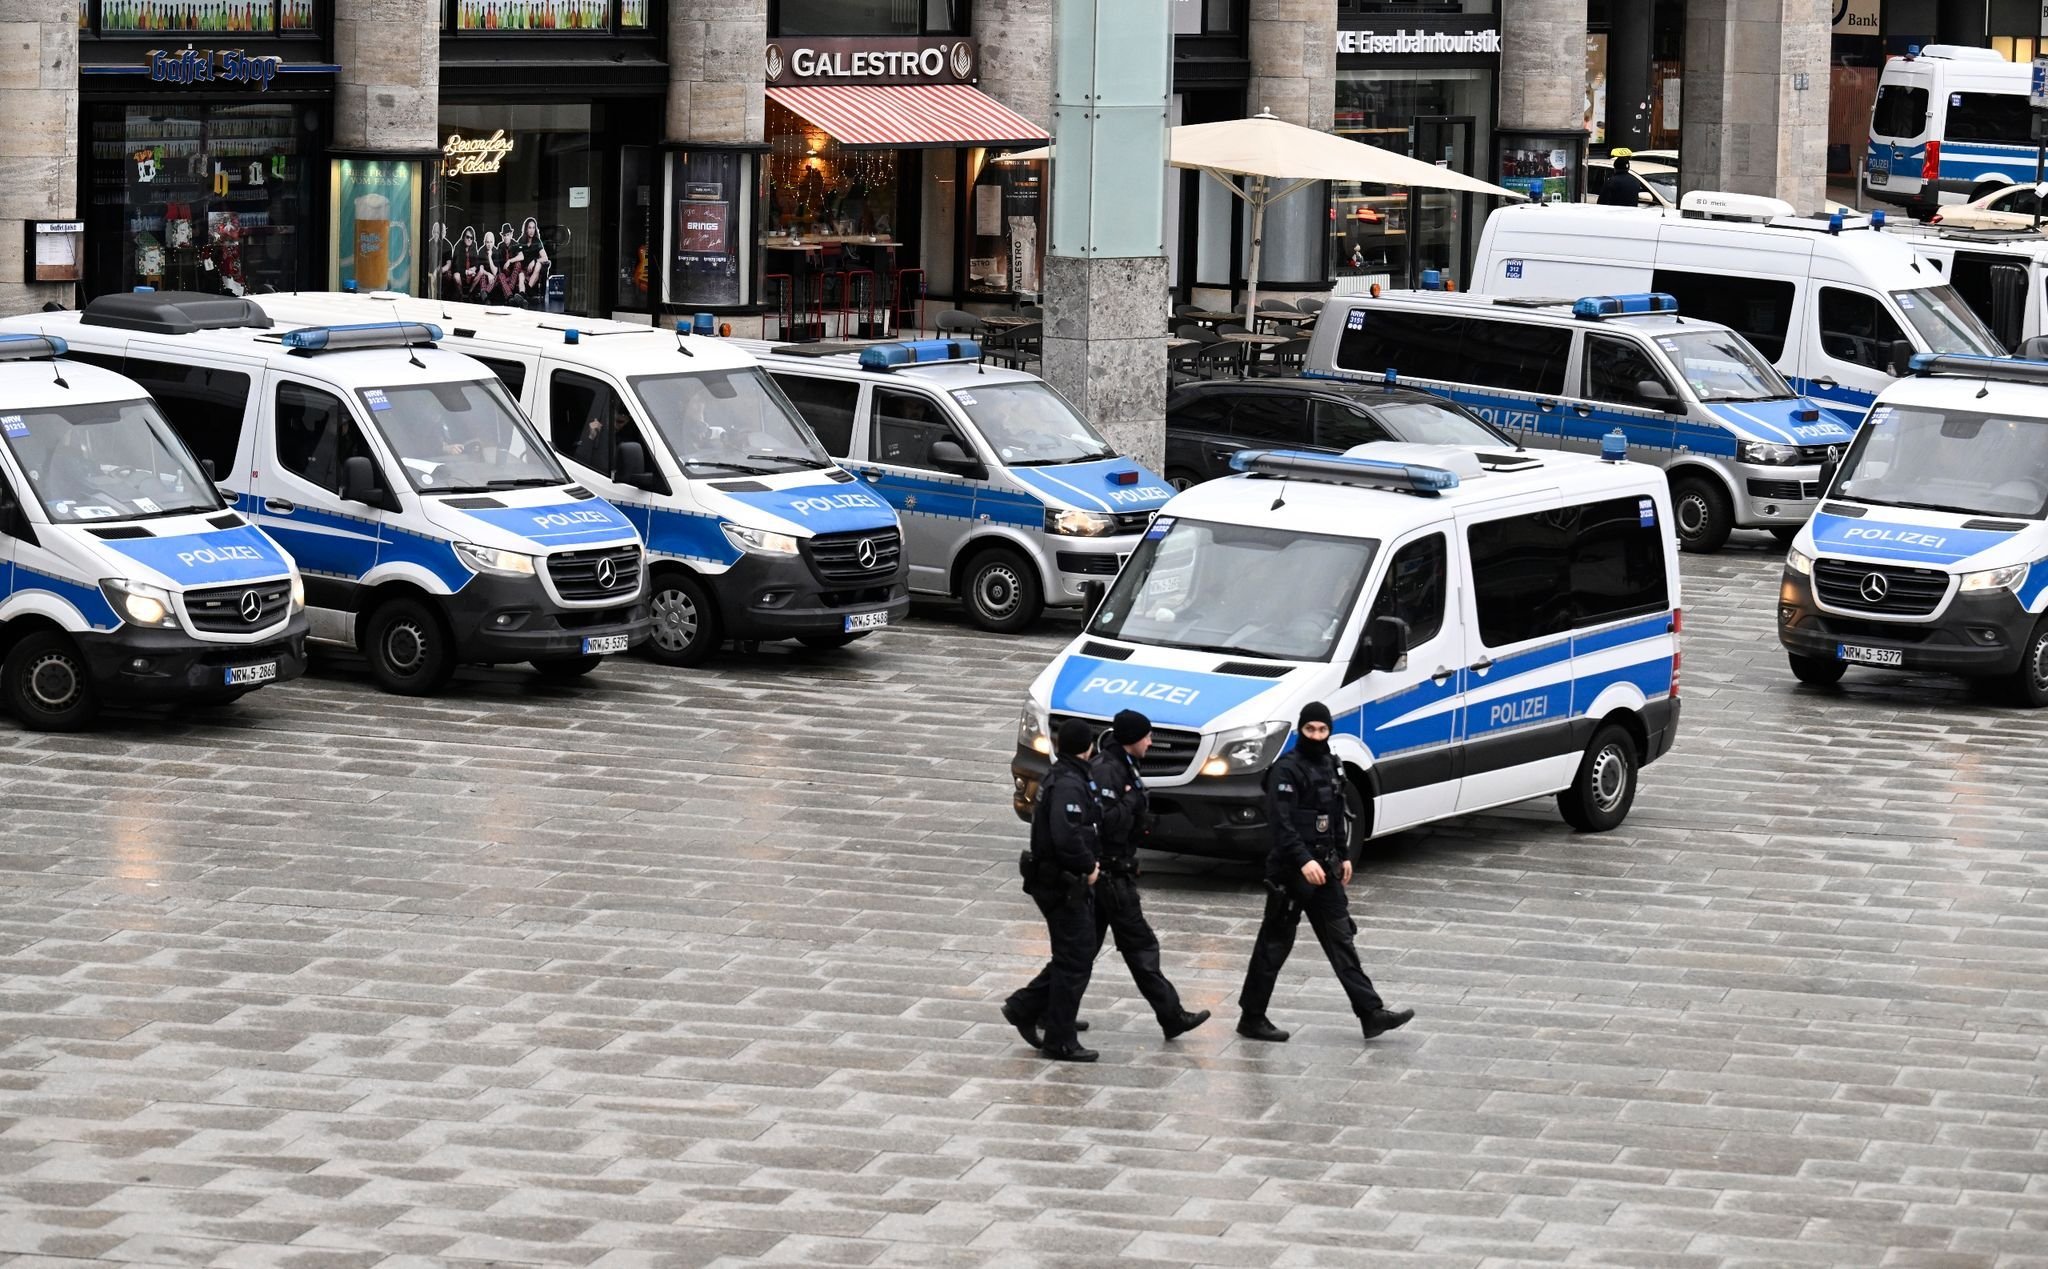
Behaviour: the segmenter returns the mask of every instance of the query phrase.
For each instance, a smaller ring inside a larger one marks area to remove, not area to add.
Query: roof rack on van
[[[68,345],[63,339],[53,336],[22,334],[0,335],[0,360],[28,360],[64,357],[68,351]]]
[[[273,325],[271,318],[253,300],[188,291],[141,291],[103,295],[90,300],[81,313],[80,324],[166,335],[183,335],[208,330],[252,328],[265,330]]]
[[[1246,450],[1233,455],[1229,463],[1233,470],[1253,475],[1386,489],[1432,497],[1459,486],[1460,478],[1456,472],[1424,465],[1290,450]]]
[[[2035,384],[2048,384],[2048,362],[2008,357],[1992,357],[1970,354],[1915,354],[1908,362],[1910,372],[1917,377],[1944,375]]]
[[[297,328],[278,336],[281,344],[295,354],[306,355],[323,352],[377,348],[408,348],[436,343],[444,337],[442,329],[433,323],[397,321]]]

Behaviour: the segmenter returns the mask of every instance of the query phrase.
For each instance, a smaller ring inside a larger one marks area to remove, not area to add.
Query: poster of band
[[[516,225],[509,221],[479,225],[458,220],[438,221],[431,227],[427,257],[434,267],[433,293],[442,298],[493,305],[561,311],[558,289],[549,285],[555,268],[537,218],[529,215]]]

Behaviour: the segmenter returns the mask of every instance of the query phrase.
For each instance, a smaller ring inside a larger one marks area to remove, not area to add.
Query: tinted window
[[[1362,444],[1393,439],[1377,421],[1357,409],[1337,402],[1315,401],[1312,406],[1317,446],[1342,450]]]
[[[1944,129],[1948,141],[1970,141],[2017,145],[2030,144],[2029,98],[2022,94],[1961,92],[1951,94]]]
[[[1680,314],[1725,325],[1737,331],[1774,363],[1782,356],[1796,293],[1793,282],[1665,269],[1654,271],[1652,290],[1672,294],[1678,301]]]
[[[1228,412],[1228,399],[1217,395],[1205,395],[1171,408],[1168,420],[1170,427],[1221,435],[1229,435]]]
[[[1467,366],[1464,377],[1467,382],[1530,393],[1557,394],[1564,390],[1566,363],[1570,350],[1572,333],[1571,329],[1512,322],[1469,320],[1460,353]]]
[[[2017,186],[2011,191],[1991,201],[1988,208],[2002,212],[2030,216],[2034,215],[2039,204],[2039,198],[2034,186]]]
[[[1436,637],[1442,628],[1447,580],[1447,540],[1443,534],[1434,534],[1408,544],[1395,554],[1371,611],[1370,620],[1386,615],[1399,618],[1408,624],[1410,646],[1419,646]]]
[[[236,468],[240,429],[245,417],[251,382],[248,374],[132,357],[123,359],[109,357],[99,362],[134,379],[154,397],[167,421],[197,457],[212,464],[216,479],[226,479]]]
[[[905,467],[940,470],[929,458],[930,448],[939,440],[952,440],[973,455],[947,421],[942,406],[922,394],[878,388],[873,390],[872,426],[869,457],[872,461]]]
[[[771,378],[802,416],[831,456],[846,458],[850,453],[860,387],[858,383],[838,380],[774,373]]]
[[[1340,368],[1371,373],[1391,368],[1403,376],[1479,385],[1533,393],[1561,393],[1572,331],[1565,328],[1471,317],[1363,309],[1364,323],[1358,330],[1347,327],[1339,343],[1337,362]]]
[[[476,356],[472,354],[474,358],[493,372],[516,401],[522,397],[527,372],[524,363],[502,359]]]
[[[286,470],[329,492],[341,493],[343,464],[349,457],[372,456],[365,439],[341,399],[326,392],[295,382],[284,382],[277,387],[275,412],[276,444],[279,463]]]
[[[1484,645],[1496,648],[1667,607],[1668,593],[1662,532],[1654,523],[1645,523],[1644,509],[1653,505],[1646,497],[1624,497],[1581,506],[1560,508],[1473,525],[1468,532],[1480,633]]]
[[[1658,383],[1670,390],[1668,379],[1642,346],[1629,339],[1589,334],[1586,339],[1585,356],[1585,396],[1592,400],[1645,408],[1661,408],[1643,400],[1638,386],[1645,381]]]
[[[551,446],[558,452],[593,470],[615,478],[618,472],[618,446],[628,442],[642,445],[643,458],[647,453],[645,440],[620,394],[610,385],[591,377],[569,371],[556,371],[551,375],[549,425]]]
[[[1874,296],[1832,287],[1823,287],[1819,299],[1819,325],[1822,350],[1827,356],[1869,368],[1889,372],[1891,343],[1905,338],[1904,333]]]
[[[1241,440],[1293,445],[1303,444],[1307,441],[1306,403],[1302,398],[1280,393],[1247,393],[1231,399],[1230,422],[1231,435]]]
[[[1340,340],[1336,365],[1345,370],[1375,372],[1393,368],[1403,376],[1461,382],[1464,372],[1458,356],[1463,324],[1458,317],[1421,313],[1398,313],[1380,309],[1361,309],[1346,316],[1346,328]],[[1363,324],[1354,330],[1350,325],[1362,316]]]
[[[1929,98],[1928,89],[1894,84],[1880,86],[1873,111],[1872,132],[1880,136],[1906,138],[1918,137],[1924,130],[1927,120]]]

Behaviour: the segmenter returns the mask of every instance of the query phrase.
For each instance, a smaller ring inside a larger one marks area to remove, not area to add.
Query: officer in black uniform
[[[1151,723],[1144,714],[1126,709],[1114,717],[1110,734],[1098,746],[1092,769],[1103,801],[1101,880],[1094,889],[1094,905],[1097,954],[1111,932],[1137,987],[1153,1009],[1166,1038],[1172,1040],[1207,1021],[1211,1013],[1185,1011],[1175,988],[1161,971],[1159,941],[1143,914],[1138,891],[1138,849],[1151,830],[1153,818],[1138,765],[1151,743]]]
[[[1331,714],[1322,702],[1310,702],[1299,714],[1294,748],[1274,764],[1266,778],[1267,811],[1273,834],[1265,871],[1269,896],[1240,999],[1239,1034],[1255,1040],[1285,1042],[1290,1034],[1273,1025],[1266,1013],[1278,975],[1293,947],[1301,915],[1306,915],[1369,1040],[1411,1020],[1413,1009],[1389,1011],[1364,972],[1354,944],[1356,925],[1350,917],[1345,889],[1352,876],[1341,774],[1330,750]]]
[[[1001,1013],[1026,1041],[1054,1060],[1092,1062],[1100,1056],[1078,1042],[1077,1014],[1099,944],[1091,890],[1099,876],[1100,793],[1089,766],[1094,733],[1087,723],[1071,718],[1060,725],[1056,739],[1057,758],[1041,785],[1032,818],[1031,847],[1020,862],[1027,893],[1033,897],[1047,923],[1052,953],[1050,963],[1028,984],[1009,996]]]

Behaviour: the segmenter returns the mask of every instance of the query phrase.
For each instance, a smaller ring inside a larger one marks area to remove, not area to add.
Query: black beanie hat
[[[1123,710],[1115,715],[1112,725],[1113,736],[1117,743],[1128,746],[1141,740],[1151,732],[1152,724],[1146,716],[1136,710]]]
[[[1060,757],[1080,757],[1092,749],[1096,731],[1087,723],[1079,719],[1068,719],[1060,725],[1057,735],[1057,750]]]
[[[1333,719],[1328,707],[1323,702],[1315,701],[1305,705],[1300,712],[1297,724],[1297,730],[1311,723],[1321,723],[1327,726],[1332,725]]]

